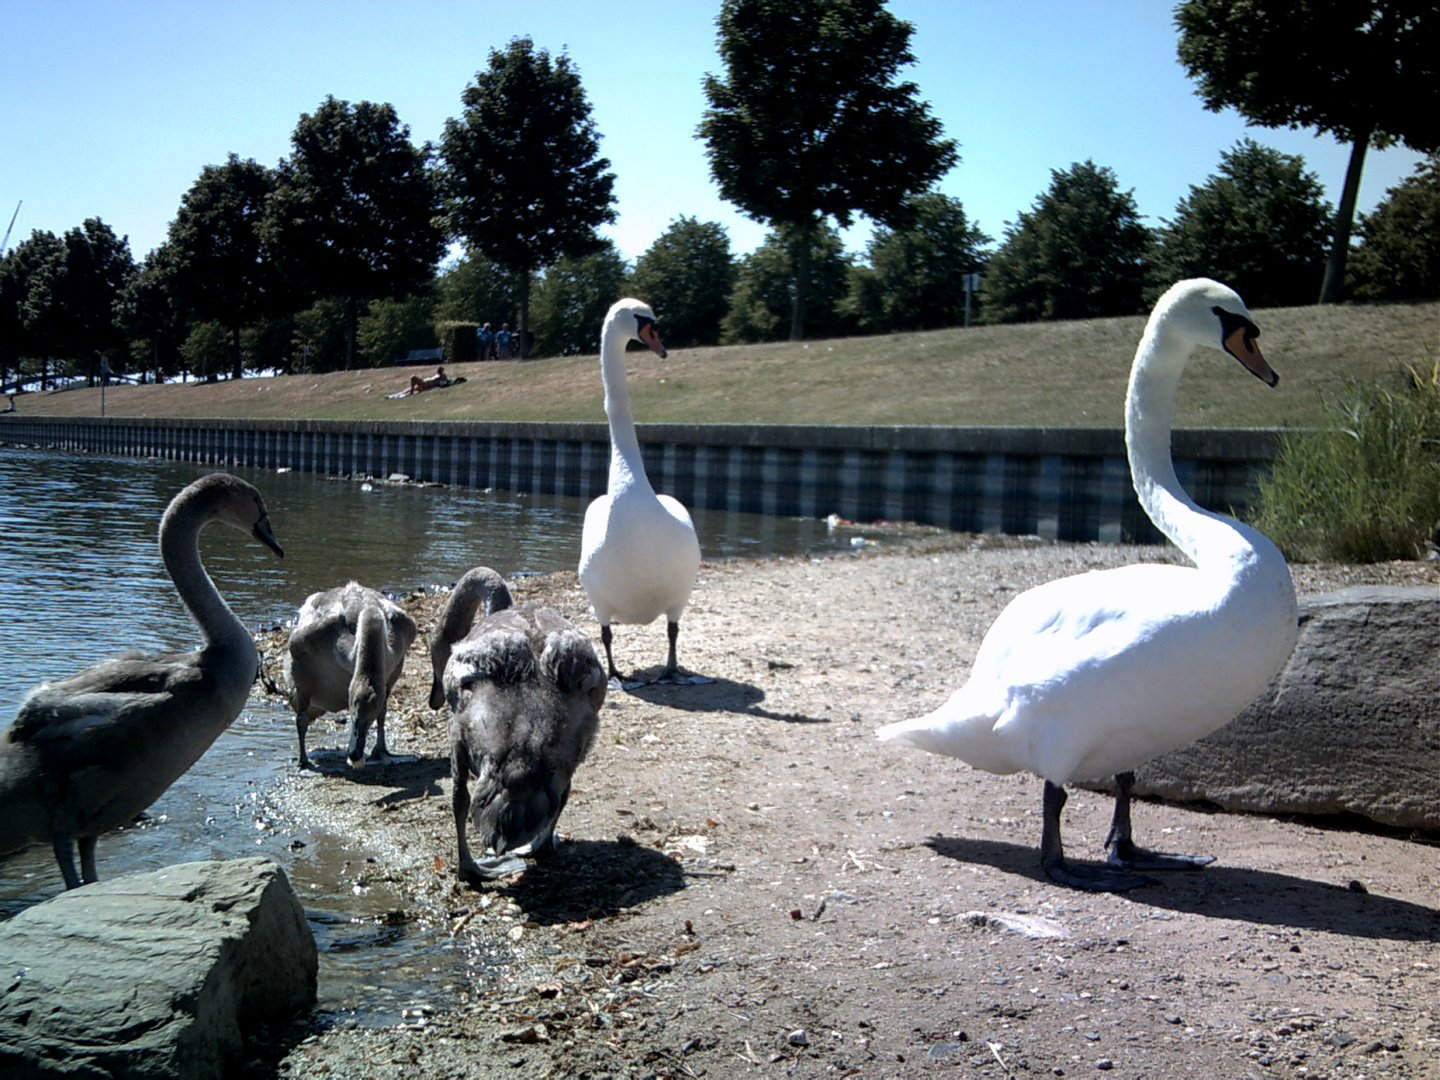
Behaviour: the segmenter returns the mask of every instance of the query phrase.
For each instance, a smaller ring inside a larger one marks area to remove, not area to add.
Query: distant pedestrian
[[[507,321],[495,335],[495,346],[498,359],[505,360],[512,359],[512,334]]]
[[[483,361],[493,359],[495,347],[495,335],[489,322],[485,322],[477,332],[477,344],[479,359]]]

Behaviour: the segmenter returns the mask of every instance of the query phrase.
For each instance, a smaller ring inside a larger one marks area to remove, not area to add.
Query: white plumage
[[[670,650],[661,681],[676,676],[676,646],[679,621],[695,583],[700,561],[700,546],[688,512],[675,498],[655,493],[645,473],[629,399],[624,347],[631,338],[643,342],[662,358],[667,355],[656,330],[654,312],[641,301],[623,298],[611,307],[602,329],[601,364],[612,447],[607,493],[590,503],[583,523],[579,577],[600,623],[610,678],[619,679],[612,652],[612,623],[647,624],[662,614],[666,616]]]
[[[1223,347],[1272,387],[1279,380],[1254,345],[1257,330],[1238,294],[1213,280],[1197,279],[1177,283],[1158,301],[1135,355],[1126,405],[1126,439],[1132,475],[1141,504],[1156,526],[1196,565],[1136,565],[1059,579],[1021,594],[999,615],[980,645],[968,683],[929,715],[884,726],[878,734],[1000,774],[1028,770],[1046,780],[1042,863],[1052,878],[1077,887],[1112,890],[1147,883],[1143,876],[1071,864],[1064,860],[1058,821],[1066,782],[1117,776],[1116,818],[1108,843],[1111,865],[1133,869],[1194,869],[1211,859],[1144,852],[1130,841],[1129,806],[1133,767],[1154,756],[1187,744],[1223,726],[1260,693],[1285,663],[1297,638],[1297,605],[1288,566],[1278,549],[1256,529],[1196,506],[1176,480],[1169,445],[1180,374],[1196,346]]]

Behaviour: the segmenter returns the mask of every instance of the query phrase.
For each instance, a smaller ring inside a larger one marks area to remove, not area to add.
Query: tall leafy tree
[[[625,262],[612,242],[605,239],[599,249],[584,255],[561,257],[547,269],[536,287],[534,307],[537,347],[542,352],[553,355],[572,355],[598,352],[601,327],[610,306],[624,295],[627,271]]]
[[[1007,224],[1004,243],[990,259],[983,285],[986,321],[1001,322],[1087,318],[1132,314],[1142,309],[1146,254],[1151,244],[1151,232],[1142,224],[1132,191],[1120,191],[1114,172],[1088,160],[1063,171],[1052,170],[1052,185],[1015,223]]]
[[[1386,197],[1370,215],[1361,215],[1358,230],[1362,241],[1351,259],[1352,291],[1357,298],[1371,300],[1406,300],[1440,298],[1440,154],[1432,154],[1398,185],[1387,190]]]
[[[28,276],[28,287],[21,318],[31,339],[48,358],[64,357],[78,362],[91,378],[97,374],[100,354],[117,354],[125,340],[116,319],[116,301],[136,269],[126,237],[117,237],[111,228],[96,217],[66,232],[57,245],[45,241],[46,254]]]
[[[555,58],[527,37],[513,39],[505,50],[491,50],[488,65],[463,92],[461,117],[447,119],[441,141],[442,173],[450,233],[518,278],[521,340],[528,338],[530,286],[533,275],[564,257],[580,257],[603,247],[595,229],[616,219],[610,160],[599,156],[599,136],[577,71],[566,54]]]
[[[251,159],[242,160],[232,152],[224,165],[207,165],[183,198],[175,219],[169,226],[167,242],[175,265],[175,282],[181,293],[180,300],[197,320],[218,322],[229,331],[231,347],[230,376],[239,379],[242,375],[241,329],[267,314],[267,304],[276,303],[277,274],[262,245],[261,230],[267,199],[276,184],[273,172]]]
[[[176,270],[172,251],[168,244],[162,244],[150,253],[122,290],[116,302],[116,319],[129,343],[131,361],[136,371],[153,371],[157,383],[180,370],[183,360],[180,350],[187,337],[186,317],[176,294]]]
[[[754,220],[768,223],[791,240],[791,339],[805,336],[809,277],[805,262],[827,218],[847,228],[857,212],[883,224],[901,224],[907,197],[924,191],[959,160],[953,140],[942,138],[942,128],[912,82],[897,80],[898,71],[915,60],[908,47],[914,26],[888,12],[882,0],[723,0],[717,21],[719,51],[726,69],[723,77],[707,74],[703,83],[709,106],[698,129],[721,195]]]
[[[675,219],[638,260],[630,279],[629,292],[651,304],[660,319],[665,343],[674,348],[716,344],[720,341],[721,327],[736,272],[727,231],[717,222],[703,222],[683,215]]]
[[[1332,244],[1319,297],[1321,304],[1340,300],[1355,206],[1367,147],[1400,143],[1427,154],[1440,148],[1440,8],[1431,0],[1186,0],[1176,8],[1179,60],[1197,84],[1197,92],[1211,112],[1233,107],[1254,124],[1266,127],[1313,128],[1351,146],[1351,154],[1333,230]]]
[[[722,328],[722,339],[729,344],[783,340],[791,320],[795,287],[793,253],[796,241],[778,228],[767,235],[765,244],[740,261]],[[837,230],[828,224],[813,235],[803,263],[806,275],[805,286],[811,297],[811,331],[816,337],[838,336],[850,330],[850,323],[838,309],[846,291],[851,264]]]
[[[1176,280],[1198,276],[1215,277],[1236,289],[1252,307],[1292,306],[1313,301],[1322,277],[1333,214],[1316,174],[1307,170],[1302,156],[1282,153],[1246,138],[1222,155],[1220,168],[1177,205],[1175,215],[1159,232],[1157,247],[1150,264],[1157,294]]]
[[[982,271],[991,239],[967,218],[961,201],[935,191],[910,199],[909,226],[899,229],[876,228],[867,249],[868,265],[852,268],[848,293],[841,309],[854,317],[861,329],[873,333],[937,328],[962,324],[965,316],[964,274]]]
[[[437,280],[437,318],[443,320],[470,321],[480,325],[489,322],[494,329],[506,321],[519,325],[521,279],[479,252],[472,251],[444,268]]]
[[[438,190],[428,165],[430,145],[415,146],[391,105],[362,101],[353,105],[328,96],[313,114],[302,114],[292,137],[292,154],[280,163],[262,227],[262,238],[293,285],[309,295],[343,301],[345,320],[345,367],[354,366],[356,328],[361,307],[370,299],[410,295],[430,282],[444,249]]]

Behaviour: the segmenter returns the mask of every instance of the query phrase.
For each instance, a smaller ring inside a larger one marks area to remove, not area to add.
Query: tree
[[[1176,8],[1175,21],[1180,31],[1179,58],[1209,111],[1233,107],[1251,122],[1264,127],[1313,128],[1352,146],[1338,211],[1319,301],[1331,304],[1340,300],[1356,200],[1366,149],[1400,143],[1425,154],[1440,149],[1440,8],[1431,0],[1187,0]]]
[[[441,141],[442,177],[451,234],[518,277],[520,338],[528,342],[531,277],[565,256],[578,257],[601,249],[595,229],[616,219],[610,160],[598,156],[599,136],[577,72],[565,54],[554,59],[527,37],[512,39],[505,51],[491,50],[488,65],[462,93],[462,117],[447,119]]]
[[[370,299],[407,296],[430,283],[444,248],[443,234],[437,222],[441,207],[434,179],[427,166],[430,144],[416,147],[409,140],[409,127],[400,124],[393,106],[362,101],[352,105],[328,96],[313,115],[303,113],[292,136],[293,153],[280,163],[262,227],[262,238],[293,285],[307,295],[343,300],[345,319],[344,366],[353,368],[356,328],[361,306]]]
[[[437,281],[437,319],[474,322],[481,325],[488,322],[497,328],[504,320],[519,324],[521,280],[479,252],[472,251],[442,271]]]
[[[273,304],[278,283],[273,264],[262,247],[261,230],[267,199],[275,186],[275,174],[252,159],[241,160],[232,152],[224,165],[207,165],[183,198],[176,217],[169,227],[167,241],[175,267],[174,279],[184,305],[195,319],[220,323],[229,330],[231,345],[231,377],[242,377],[241,329],[267,314],[267,304]]]
[[[723,340],[728,343],[784,340],[793,309],[795,241],[782,230],[772,230],[761,247],[740,261],[722,328]],[[811,297],[812,330],[818,337],[838,336],[849,330],[849,323],[836,308],[845,294],[851,263],[837,230],[827,225],[815,234],[803,260],[807,277],[804,284]]]
[[[981,270],[987,258],[983,250],[992,240],[967,219],[960,201],[935,191],[910,199],[909,216],[912,224],[902,229],[876,229],[867,248],[869,265],[852,268],[848,293],[840,308],[855,319],[862,330],[873,333],[936,328],[963,324],[965,315],[963,275]]]
[[[1267,148],[1247,138],[1222,155],[1219,172],[1210,176],[1204,186],[1191,186],[1189,195],[1177,205],[1175,216],[1160,230],[1151,268],[1156,296],[1176,280],[1199,276],[1215,277],[1236,289],[1252,307],[1294,306],[1312,301],[1321,280],[1333,214],[1316,174],[1305,170],[1304,158]]]
[[[719,52],[727,70],[723,79],[707,73],[703,84],[709,105],[698,130],[722,196],[755,220],[768,223],[792,241],[791,340],[804,337],[808,302],[806,260],[827,218],[847,228],[856,212],[886,225],[900,225],[907,196],[924,191],[959,160],[953,140],[941,138],[942,129],[912,82],[895,80],[900,68],[915,61],[908,46],[914,27],[885,10],[883,0],[723,0],[717,22]]]
[[[667,346],[675,348],[717,344],[720,339],[721,327],[736,272],[727,232],[718,222],[703,222],[683,215],[675,219],[637,261],[627,291],[650,304],[661,320],[662,333]]]
[[[1397,186],[1387,190],[1386,197],[1370,215],[1361,215],[1358,230],[1362,240],[1350,263],[1353,296],[1368,300],[1406,300],[1440,298],[1440,154],[1433,154]]]
[[[379,367],[388,364],[397,355],[416,349],[434,348],[439,342],[436,332],[434,302],[429,296],[416,295],[403,300],[385,299],[374,301],[359,322],[357,332],[357,352],[366,367]],[[447,355],[447,362],[453,359]]]
[[[605,240],[599,250],[580,256],[562,257],[548,268],[536,287],[534,307],[537,342],[543,352],[554,355],[572,355],[598,352],[601,327],[610,306],[624,295],[627,266],[613,243]]]
[[[991,258],[983,284],[986,321],[999,322],[1088,318],[1134,314],[1142,309],[1146,254],[1152,241],[1149,230],[1142,224],[1132,192],[1120,192],[1114,172],[1087,160],[1064,171],[1052,171],[1052,184],[1028,213],[1022,212],[1015,223],[1007,225],[1004,243]]]
[[[175,287],[176,275],[172,251],[168,244],[162,244],[151,252],[116,298],[116,320],[130,346],[130,358],[138,371],[154,371],[156,383],[181,370],[183,359],[181,349],[187,337],[186,319],[177,299]]]
[[[125,342],[116,318],[116,301],[136,268],[126,238],[117,236],[100,218],[89,218],[81,226],[67,231],[57,244],[52,235],[40,243],[45,252],[28,275],[21,318],[30,341],[44,357],[78,360],[92,379],[97,373],[101,353],[116,353]]]

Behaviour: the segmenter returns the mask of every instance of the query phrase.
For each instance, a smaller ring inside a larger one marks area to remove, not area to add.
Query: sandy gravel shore
[[[1146,802],[1137,807],[1137,835],[1219,856],[1216,865],[1120,896],[1080,894],[1049,883],[1037,866],[1041,784],[1031,776],[997,777],[874,738],[878,724],[931,709],[963,681],[984,630],[1015,592],[1066,573],[1175,556],[1170,550],[919,533],[907,545],[818,560],[706,564],[681,634],[681,665],[716,682],[610,692],[598,746],[579,774],[561,829],[571,838],[556,858],[480,893],[457,882],[444,716],[427,708],[429,665],[418,642],[391,708],[391,748],[419,762],[345,775],[338,732],[321,720],[309,739],[321,776],[296,776],[279,797],[294,815],[358,839],[408,900],[411,919],[448,928],[480,958],[453,1006],[382,1029],[347,1026],[330,1014],[256,1044],[250,1075],[300,1077],[995,1077],[1440,1077],[1440,838],[1338,821],[1231,814],[1200,806]],[[1295,567],[1302,594],[1362,583],[1440,583],[1440,566]],[[1066,846],[1075,857],[1097,858],[1109,821],[1110,797],[1075,791],[1066,812]],[[541,600],[599,636],[573,573],[516,581],[517,598]],[[617,628],[617,663],[657,671],[664,655],[664,625]],[[407,600],[423,628],[432,626],[442,597]]]

